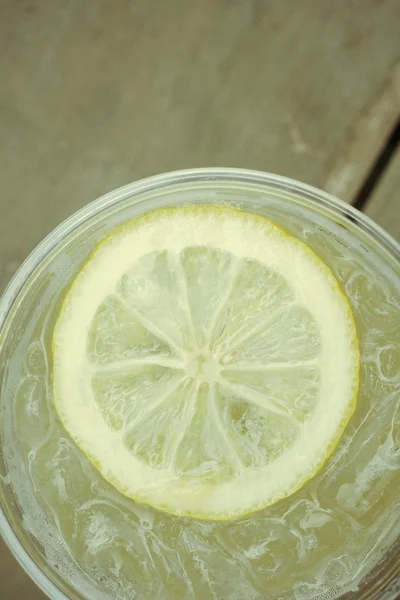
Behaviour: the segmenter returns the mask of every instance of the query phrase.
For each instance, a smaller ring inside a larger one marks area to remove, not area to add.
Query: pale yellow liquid
[[[328,600],[358,587],[360,581],[379,560],[399,532],[400,448],[400,420],[399,397],[400,373],[399,290],[395,288],[396,281],[359,255],[350,253],[337,238],[328,238],[325,232],[293,222],[291,229],[327,261],[351,300],[359,336],[362,357],[361,388],[356,412],[331,460],[317,476],[293,496],[259,513],[227,523],[209,523],[171,516],[125,498],[103,479],[71,440],[58,419],[53,406],[51,384],[51,336],[59,299],[39,318],[24,351],[23,372],[14,395],[13,426],[16,432],[19,455],[14,451],[8,457],[10,473],[24,516],[24,525],[43,545],[50,564],[77,587],[85,597],[131,599],[249,600],[263,598],[270,600]]]

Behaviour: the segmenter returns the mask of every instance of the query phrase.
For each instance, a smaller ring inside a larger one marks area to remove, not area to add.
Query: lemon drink
[[[25,527],[41,540],[51,565],[71,580],[77,597],[160,598],[283,598],[334,598],[356,587],[394,539],[398,525],[399,448],[398,379],[398,291],[393,280],[363,263],[328,232],[292,219],[290,236],[281,226],[279,215],[271,209],[271,219],[228,208],[211,206],[159,210],[113,229],[86,260],[68,290],[40,318],[25,351],[22,379],[16,388],[13,417],[27,479],[24,483],[25,503],[34,492],[41,512],[24,510]]]

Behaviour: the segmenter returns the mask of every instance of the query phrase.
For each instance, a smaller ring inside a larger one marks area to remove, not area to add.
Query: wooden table
[[[180,168],[207,166],[236,166],[265,170],[293,177],[327,190],[353,203],[387,142],[400,114],[400,0],[337,0],[333,2],[286,0],[278,3],[268,0],[85,0],[0,0],[0,288],[4,286],[21,262],[47,232],[81,206],[109,190],[149,174]],[[395,237],[400,238],[400,155],[398,151],[364,204],[365,211]],[[43,598],[2,545],[0,552],[1,599],[5,600]]]

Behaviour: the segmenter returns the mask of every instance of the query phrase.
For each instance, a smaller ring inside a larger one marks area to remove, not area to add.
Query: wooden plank
[[[400,242],[400,148],[391,161],[380,182],[365,207],[364,212],[380,225],[398,241]]]
[[[327,179],[324,188],[337,197],[350,201],[355,198],[365,176],[369,173],[398,120],[400,113],[400,64],[397,64],[393,69],[383,89],[379,91],[371,106],[361,113],[358,120],[353,125],[353,138],[343,156],[340,156]]]
[[[0,568],[1,596],[2,600],[15,600],[19,599],[30,600],[46,600],[47,598],[32,581],[29,577],[17,563],[0,537]]]
[[[400,3],[396,0],[377,0],[326,2],[303,0],[300,12],[297,0],[283,2],[188,0],[119,0],[115,3],[107,0],[0,1],[0,135],[1,193],[0,246],[1,267],[0,280],[5,283],[14,264],[19,263],[47,232],[76,209],[106,191],[148,174],[179,168],[222,165],[255,168],[288,175],[335,192],[350,201],[398,112],[394,80],[395,66],[400,56]],[[351,181],[344,182],[342,159],[352,174]],[[368,127],[371,117],[376,126],[373,135]]]

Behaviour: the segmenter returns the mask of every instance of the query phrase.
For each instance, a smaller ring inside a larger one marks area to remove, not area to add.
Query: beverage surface
[[[259,512],[228,522],[213,522],[171,515],[127,498],[103,478],[66,432],[54,408],[51,341],[61,298],[52,296],[38,313],[34,327],[26,334],[20,349],[21,360],[14,373],[17,384],[12,414],[7,415],[15,432],[8,460],[10,472],[23,512],[25,525],[45,548],[48,561],[88,597],[129,599],[134,598],[239,599],[262,598],[285,600],[334,599],[345,591],[357,588],[360,579],[379,559],[398,531],[399,525],[398,491],[400,487],[400,415],[398,395],[400,381],[399,310],[399,292],[393,279],[355,244],[351,246],[347,240],[292,216],[291,231],[324,259],[347,294],[354,314],[361,354],[361,384],[357,407],[336,450],[322,470],[294,494]],[[196,365],[198,371],[207,367]]]

